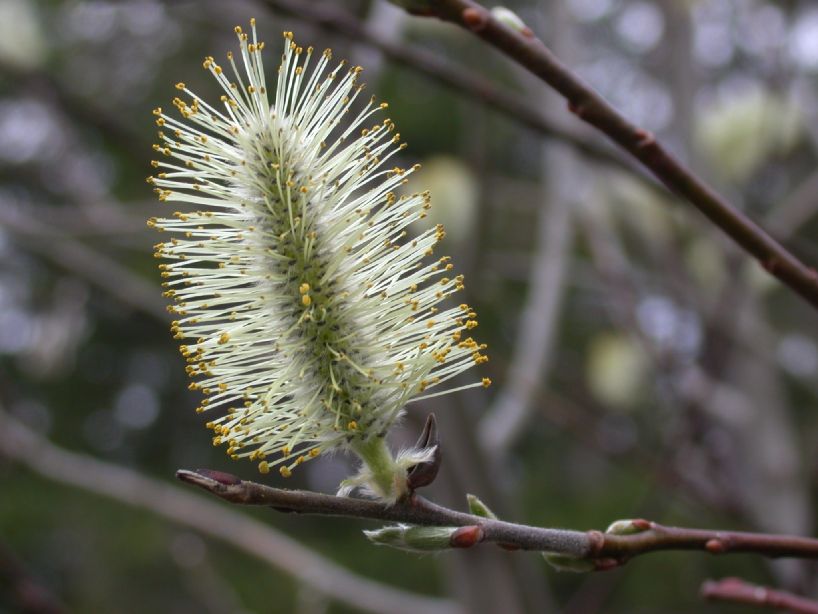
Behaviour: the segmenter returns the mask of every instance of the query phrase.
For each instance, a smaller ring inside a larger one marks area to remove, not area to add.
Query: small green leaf
[[[469,509],[472,514],[489,519],[496,520],[497,516],[477,497],[471,494],[467,494],[467,500]]]

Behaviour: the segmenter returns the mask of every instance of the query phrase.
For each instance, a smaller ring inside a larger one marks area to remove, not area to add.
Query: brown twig
[[[651,133],[630,122],[568,68],[526,27],[520,31],[508,27],[493,17],[487,9],[472,0],[427,0],[429,10],[424,13],[458,25],[495,47],[555,89],[567,100],[569,110],[582,120],[596,128],[637,159],[670,190],[694,206],[747,252],[757,258],[765,269],[818,308],[818,273],[798,259],[755,223],[731,205],[669,153]]]
[[[655,183],[627,160],[615,151],[563,128],[546,118],[535,106],[528,103],[521,97],[497,88],[494,84],[446,61],[433,53],[417,47],[398,43],[368,28],[353,15],[329,2],[304,2],[300,0],[261,0],[267,5],[277,10],[311,22],[330,31],[340,33],[359,43],[363,43],[378,49],[383,55],[396,64],[410,68],[433,81],[467,97],[481,102],[495,111],[529,128],[546,137],[564,142],[585,156],[597,161],[631,173],[652,188],[656,187]]]
[[[818,558],[818,539],[784,535],[669,527],[641,519],[627,521],[634,533],[624,534],[535,527],[490,519],[445,508],[416,495],[390,506],[376,501],[335,496],[307,491],[280,489],[240,479],[233,475],[207,470],[179,470],[176,475],[180,480],[196,486],[232,503],[267,506],[282,512],[383,520],[426,526],[450,526],[470,528],[470,539],[452,546],[462,547],[484,542],[495,543],[505,548],[552,552],[593,561],[597,569],[604,570],[622,565],[635,556],[661,550],[700,550],[711,554],[754,553],[772,557]]]
[[[708,581],[703,584],[700,592],[703,598],[714,601],[722,601],[747,605],[773,608],[799,614],[818,614],[818,602],[783,591],[748,583],[738,578],[726,578],[719,581]]]
[[[261,484],[242,480],[232,475],[206,470],[191,471],[179,470],[176,476],[181,480],[199,487],[227,501],[240,504],[268,506],[282,512],[383,520],[426,526],[454,526],[463,527],[480,526],[482,530],[481,541],[503,543],[530,550],[561,552],[575,556],[584,556],[588,550],[588,538],[584,532],[532,527],[484,518],[442,507],[418,496],[414,496],[408,501],[391,506],[371,500],[335,496],[307,491],[278,489]]]

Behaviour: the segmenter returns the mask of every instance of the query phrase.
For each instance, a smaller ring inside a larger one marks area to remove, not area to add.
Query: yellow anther
[[[487,388],[488,387],[492,384],[491,379],[487,377],[483,377],[481,381],[483,387]]]
[[[302,283],[299,287],[299,293],[303,295],[307,293],[310,289],[310,285],[307,283]]]
[[[279,472],[282,476],[282,477],[287,478],[291,477],[292,473],[290,469],[287,467],[284,466],[280,467]]]
[[[174,86],[179,90],[184,90],[186,87],[185,83],[183,82],[179,82]]]
[[[357,422],[353,420],[354,421],[350,421],[347,425],[347,429],[350,430],[357,430],[358,426]]]
[[[312,301],[312,300],[309,294],[304,294],[301,298],[302,305],[306,307],[310,306]]]
[[[224,344],[228,342],[230,338],[229,334],[225,332],[220,335],[218,342],[220,344]]]
[[[267,461],[263,461],[259,463],[258,468],[260,472],[260,473],[265,474],[269,473],[270,467],[269,468],[269,463]]]

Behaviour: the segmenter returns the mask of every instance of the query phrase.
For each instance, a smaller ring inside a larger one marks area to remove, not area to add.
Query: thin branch
[[[818,308],[818,272],[804,264],[759,226],[725,200],[675,158],[655,139],[654,135],[630,122],[568,68],[527,28],[511,29],[499,21],[485,8],[472,0],[425,0],[429,8],[424,13],[461,26],[504,53],[558,91],[567,100],[569,110],[582,120],[596,128],[633,156],[670,190],[694,206],[747,252],[757,258],[765,269],[813,305]]]
[[[293,539],[263,523],[173,486],[142,475],[132,470],[62,449],[52,444],[0,410],[0,455],[19,462],[47,479],[70,485],[134,507],[140,508],[223,541],[261,560],[319,592],[356,609],[374,613],[391,612],[410,614],[429,612],[436,614],[461,614],[461,610],[451,601],[412,594],[356,575],[303,546]]]
[[[282,512],[392,521],[424,526],[454,526],[463,527],[480,526],[483,535],[480,541],[501,543],[527,550],[560,552],[581,558],[589,553],[590,546],[588,535],[580,531],[540,528],[487,519],[440,506],[415,495],[411,500],[391,506],[374,500],[341,497],[308,491],[280,489],[257,483],[241,480],[235,476],[207,470],[190,471],[178,470],[177,477],[181,480],[201,488],[227,501],[239,504],[268,506]]]
[[[703,584],[700,592],[703,598],[713,601],[719,601],[784,610],[796,614],[818,614],[818,602],[783,591],[748,583],[738,578],[726,578],[719,581],[708,581]]]
[[[119,115],[111,112],[110,106],[96,105],[94,99],[86,99],[80,94],[73,91],[44,70],[29,70],[0,59],[0,78],[13,81],[17,90],[27,89],[33,92],[42,100],[53,102],[71,118],[93,128],[100,134],[114,142],[128,155],[144,163],[144,157],[135,152],[149,151],[150,141],[145,139],[144,132],[133,129],[130,123],[121,121]]]
[[[24,215],[21,210],[3,213],[0,209],[0,221],[5,229],[13,234],[14,240],[23,244],[29,249],[52,261],[56,265],[75,274],[105,291],[122,302],[151,316],[162,323],[170,322],[170,318],[165,307],[166,303],[154,285],[114,259],[63,233],[56,229]]]
[[[599,570],[609,569],[623,564],[637,555],[663,550],[700,550],[711,554],[752,553],[773,557],[818,558],[818,540],[796,536],[672,527],[640,519],[628,521],[635,533],[625,534],[535,527],[486,518],[445,508],[416,495],[390,506],[376,501],[335,496],[307,491],[280,489],[257,483],[242,480],[233,475],[207,470],[178,470],[177,478],[236,504],[267,506],[281,512],[382,520],[425,526],[448,526],[469,528],[468,538],[452,543],[452,547],[467,547],[484,542],[497,544],[507,549],[553,552],[592,561]]]
[[[495,461],[502,459],[524,430],[532,411],[535,392],[548,378],[556,343],[562,300],[565,290],[565,277],[571,261],[570,249],[573,241],[572,199],[554,189],[555,177],[551,175],[548,179],[548,203],[539,209],[537,246],[533,258],[527,295],[520,319],[516,340],[504,384],[488,412],[480,420],[478,433],[483,447]],[[573,163],[562,150],[546,157],[558,172]]]
[[[396,64],[409,68],[439,84],[471,99],[480,101],[488,107],[510,119],[532,129],[543,136],[564,142],[586,157],[632,174],[651,188],[655,190],[656,184],[616,151],[559,126],[545,117],[536,107],[528,103],[521,97],[497,88],[493,83],[448,62],[433,53],[417,47],[399,43],[367,27],[352,14],[328,2],[305,2],[301,0],[260,0],[265,4],[279,11],[313,23],[332,32],[343,34],[358,43],[366,44],[378,49],[386,57]]]

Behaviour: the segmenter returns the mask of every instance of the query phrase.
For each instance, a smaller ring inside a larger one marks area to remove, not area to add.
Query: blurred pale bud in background
[[[45,61],[46,49],[41,28],[35,10],[35,3],[28,0],[0,0],[0,61],[17,66],[24,69],[32,69],[37,67]]]
[[[702,289],[720,288],[725,281],[726,273],[724,259],[724,252],[718,245],[708,238],[704,237],[694,237],[686,247],[684,254],[684,259],[688,269],[692,276]]]
[[[607,181],[600,181],[594,197],[583,200],[586,211],[605,225],[614,224],[618,227],[636,232],[642,240],[653,246],[665,246],[671,241],[674,233],[673,224],[673,208],[667,206],[667,200],[657,191],[650,190],[642,183],[632,177],[621,174],[612,174]]]
[[[591,341],[586,366],[586,376],[590,389],[599,400],[616,409],[627,411],[636,405],[644,388],[648,365],[647,358],[640,347],[626,335],[618,333],[603,333],[598,335]]]
[[[770,156],[785,154],[797,145],[803,132],[803,121],[800,109],[793,103],[777,95],[758,89],[744,90],[703,110],[697,117],[694,136],[696,145],[712,166],[712,170],[726,180],[740,183],[748,180]]]
[[[419,191],[430,190],[432,207],[428,213],[428,217],[415,225],[414,232],[420,232],[437,224],[443,224],[446,231],[444,242],[450,249],[459,250],[471,234],[475,221],[478,199],[478,186],[473,172],[463,161],[450,156],[440,155],[429,158],[422,162],[420,170],[410,176],[409,182],[405,187],[405,193],[409,194]]]

